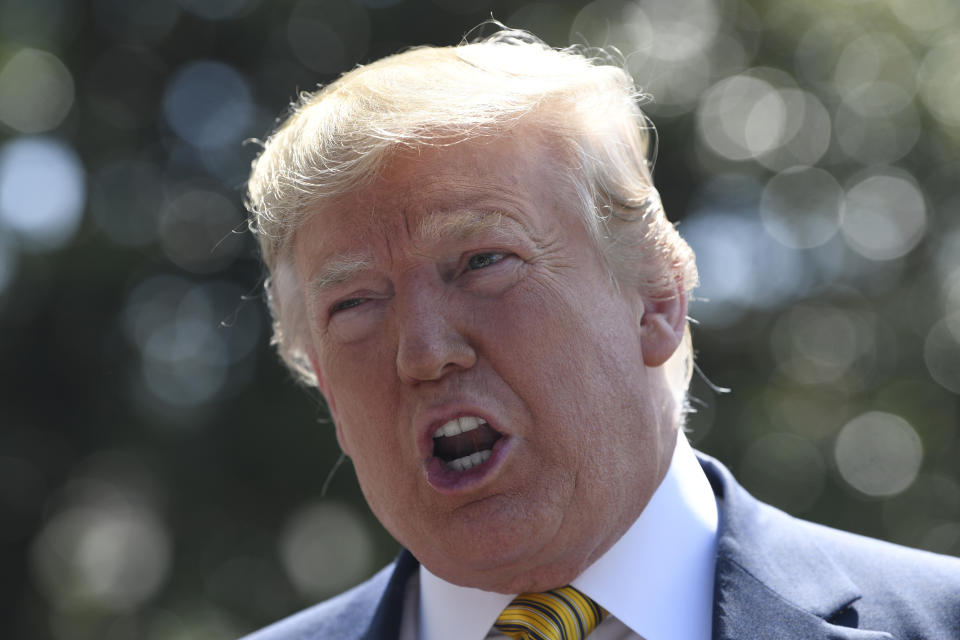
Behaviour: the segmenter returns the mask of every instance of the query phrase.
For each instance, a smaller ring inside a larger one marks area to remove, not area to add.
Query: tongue
[[[443,437],[434,439],[434,455],[446,461],[457,459],[485,449],[491,449],[496,441],[502,436],[487,424],[481,424],[478,428],[455,436]]]

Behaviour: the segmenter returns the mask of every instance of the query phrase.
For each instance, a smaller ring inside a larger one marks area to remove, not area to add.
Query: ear
[[[673,296],[668,298],[644,298],[643,302],[644,308],[640,323],[641,333],[641,345],[643,353],[644,364],[649,367],[657,367],[663,365],[673,354],[683,339],[686,325],[687,297],[683,290],[678,288]]]
[[[337,439],[341,450],[349,456],[351,455],[347,447],[346,443],[337,414],[336,404],[327,381],[324,376],[314,347],[311,345],[307,347],[307,355],[317,381],[317,387],[323,396],[334,423]]]

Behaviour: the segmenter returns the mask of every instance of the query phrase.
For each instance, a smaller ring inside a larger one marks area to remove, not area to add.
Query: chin
[[[460,586],[507,594],[511,594],[544,591],[569,584],[587,566],[567,567],[559,567],[552,564],[542,567],[528,566],[524,563],[501,563],[487,558],[487,562],[476,565],[458,559],[453,562],[442,561],[439,566],[428,562],[422,562],[431,572],[447,581]]]
[[[567,584],[589,565],[590,558],[584,557],[582,562],[571,564],[570,554],[561,554],[562,563],[557,562],[557,554],[544,544],[550,536],[536,533],[512,532],[508,535],[502,530],[476,531],[463,538],[463,542],[446,545],[431,544],[425,551],[410,549],[426,568],[446,581],[462,586],[509,594],[546,590]]]

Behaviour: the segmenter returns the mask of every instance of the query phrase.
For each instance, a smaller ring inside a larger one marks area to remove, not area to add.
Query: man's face
[[[662,354],[672,351],[682,331],[683,301],[648,303],[638,291],[616,289],[576,209],[576,201],[562,176],[557,152],[530,135],[397,153],[374,183],[322,207],[296,232],[291,249],[305,299],[312,339],[310,355],[335,422],[340,445],[352,459],[366,500],[385,527],[432,572],[454,583],[509,593],[550,588],[569,582],[617,540],[639,514],[666,471],[677,433],[674,405],[661,368]]]

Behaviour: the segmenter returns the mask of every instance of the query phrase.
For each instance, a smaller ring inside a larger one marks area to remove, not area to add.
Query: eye
[[[470,257],[467,263],[467,268],[471,270],[479,270],[490,266],[500,261],[506,257],[506,254],[495,252],[488,252],[476,254]]]
[[[364,302],[364,298],[352,298],[337,302],[330,307],[330,314],[332,315],[338,312],[350,309],[359,306]]]

